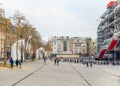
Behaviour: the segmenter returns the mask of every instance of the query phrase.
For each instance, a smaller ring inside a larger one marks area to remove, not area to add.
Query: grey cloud
[[[96,20],[104,12],[106,8],[106,4],[110,1],[108,0],[18,0],[1,0],[2,4],[3,2],[3,7],[5,8],[7,16],[11,16],[11,15],[13,12],[13,10],[17,9],[21,11],[21,13],[25,14],[25,15],[33,25],[35,25],[43,37],[44,41],[45,39],[46,41],[49,36],[60,35],[77,36],[90,36],[94,38],[96,38],[96,31],[98,24]],[[12,13],[9,12],[12,11]]]

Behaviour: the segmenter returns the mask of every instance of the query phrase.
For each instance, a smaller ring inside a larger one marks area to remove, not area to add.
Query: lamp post
[[[23,36],[21,34],[21,59],[23,62]]]
[[[0,58],[2,58],[2,20],[3,22],[2,17],[0,13],[0,36],[1,34],[0,41],[1,46],[0,44],[1,47],[0,52]],[[1,2],[0,4],[1,6]]]
[[[1,35],[0,33],[1,37],[0,38],[1,38],[0,42],[1,40],[1,52],[0,50],[1,54],[1,58],[3,58],[4,51],[3,50],[3,42],[4,44],[3,39],[3,26],[4,28],[3,23],[4,18],[1,12],[0,15],[0,31]],[[0,9],[0,11],[3,11],[3,9]]]
[[[16,34],[17,38],[16,36],[17,40],[16,43],[17,41],[16,48],[16,57],[18,60],[18,36],[16,32]]]
[[[116,48],[115,46],[114,53],[114,64],[116,61]]]
[[[2,27],[0,28],[1,30],[1,41],[0,39],[1,43],[1,59],[2,57]]]
[[[28,53],[29,57],[31,57],[31,43],[32,35],[29,34],[27,44],[26,49]],[[29,33],[30,33],[30,32],[29,31]]]

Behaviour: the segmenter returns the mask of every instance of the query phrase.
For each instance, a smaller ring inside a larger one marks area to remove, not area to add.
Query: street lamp
[[[2,26],[1,29],[1,41],[0,39],[1,43],[1,59],[2,57]]]
[[[116,48],[115,46],[114,53],[114,64],[116,60]]]
[[[16,57],[18,60],[18,36],[16,32],[16,37],[17,35],[16,39],[17,38],[16,44],[17,42],[16,47]]]
[[[21,59],[23,62],[23,36],[21,34]]]
[[[0,35],[1,35],[0,40],[1,38],[0,42],[1,40],[1,52],[0,50],[1,54],[1,58],[3,58],[3,24],[4,16],[3,18],[2,13],[0,13],[0,30],[1,34]],[[3,9],[0,9],[1,12]]]
[[[31,36],[29,31],[28,33],[29,34],[26,47],[26,50],[28,54],[29,57],[31,57],[31,42],[32,34]]]

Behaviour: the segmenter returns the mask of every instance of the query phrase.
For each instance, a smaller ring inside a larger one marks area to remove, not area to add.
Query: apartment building
[[[52,41],[50,42],[54,43],[52,45],[53,50],[53,54],[71,54],[70,50],[69,52],[70,48],[69,46],[71,42],[70,41],[68,35],[67,37],[61,36],[62,37],[57,36],[53,36],[51,39]]]
[[[3,29],[4,29],[4,25],[2,24],[4,24],[3,19],[5,18],[5,14],[4,9],[0,9],[0,58],[3,58],[4,50],[4,43],[5,35]]]
[[[12,31],[10,26],[12,26],[10,19],[6,18],[5,17],[5,13],[4,9],[0,9],[0,58],[2,58],[7,55],[7,51],[10,50],[11,46],[16,38],[16,35],[12,33],[14,32]]]
[[[96,44],[94,40],[94,44],[93,46],[92,43],[92,39],[88,37],[89,38],[75,37],[71,37],[65,36],[67,37],[61,36],[62,37],[57,36],[53,36],[51,39],[52,44],[51,44],[53,48],[53,54],[70,54],[85,55],[91,55],[96,53],[96,49],[92,49],[94,46],[94,48],[96,47],[95,43]]]
[[[73,54],[80,54],[82,49],[81,48],[82,40],[81,42],[82,38],[80,37],[72,37],[73,41]]]

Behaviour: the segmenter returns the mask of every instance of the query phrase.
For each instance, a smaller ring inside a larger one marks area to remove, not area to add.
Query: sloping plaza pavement
[[[43,64],[45,63],[41,60],[37,60],[39,61],[28,62],[30,63],[25,63],[23,64],[21,69],[17,68],[12,68],[14,69],[0,67],[0,86],[120,86],[120,66],[116,66],[108,65],[110,66],[102,65],[93,65],[93,67],[86,67],[86,65],[82,65],[81,63],[74,63],[60,62],[60,64],[58,65],[54,65],[53,61],[47,61],[47,64]]]

